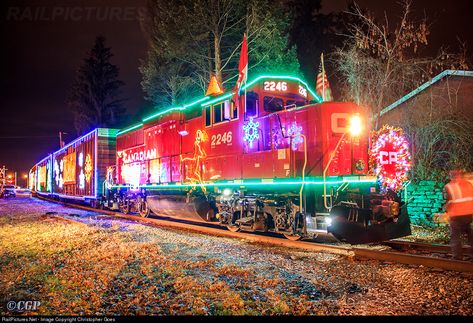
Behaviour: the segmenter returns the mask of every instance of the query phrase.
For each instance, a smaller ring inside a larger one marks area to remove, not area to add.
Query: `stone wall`
[[[434,213],[440,213],[444,212],[445,199],[444,199],[442,191],[445,183],[433,181],[421,181],[418,183],[411,183],[407,188],[408,211],[410,216],[411,224],[424,224],[433,223],[433,217]]]

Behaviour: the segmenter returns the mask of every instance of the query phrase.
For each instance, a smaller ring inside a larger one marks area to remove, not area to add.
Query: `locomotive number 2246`
[[[230,131],[226,132],[224,132],[223,135],[221,134],[212,135],[211,140],[211,146],[214,146],[219,145],[223,143],[224,144],[231,145],[232,141],[232,132]]]

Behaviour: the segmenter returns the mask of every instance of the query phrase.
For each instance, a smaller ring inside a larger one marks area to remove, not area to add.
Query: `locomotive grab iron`
[[[173,107],[143,118],[141,122],[119,131],[112,129],[97,129],[45,158],[32,168],[30,182],[37,193],[63,199],[83,200],[94,205],[148,216],[152,210],[156,214],[207,222],[217,222],[233,231],[273,231],[294,240],[326,233],[353,244],[387,240],[410,234],[410,225],[406,207],[392,190],[382,195],[377,188],[376,178],[368,175],[368,131],[362,128],[367,121],[366,110],[352,103],[324,102],[299,78],[290,76],[260,76],[243,86],[243,92],[236,101],[232,100],[233,93],[204,97],[182,106]]]

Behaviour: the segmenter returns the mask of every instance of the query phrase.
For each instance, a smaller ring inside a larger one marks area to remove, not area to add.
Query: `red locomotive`
[[[291,240],[329,232],[339,239],[354,243],[385,240],[410,234],[410,226],[406,209],[396,194],[377,194],[376,178],[368,176],[368,130],[363,128],[367,118],[365,109],[352,103],[323,102],[303,80],[290,76],[260,76],[244,85],[236,103],[232,101],[233,92],[215,96],[206,96],[182,106],[173,107],[146,117],[140,123],[119,131],[116,137],[116,165],[110,165],[105,182],[106,189],[100,199],[102,205],[148,216],[152,210],[155,214],[217,222],[233,231],[270,231],[283,234]]]

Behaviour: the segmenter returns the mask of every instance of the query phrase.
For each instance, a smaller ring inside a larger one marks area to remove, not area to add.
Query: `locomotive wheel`
[[[119,208],[122,213],[126,214],[130,213],[130,206],[128,201],[126,201],[122,204],[120,204]]]
[[[235,221],[241,218],[241,213],[239,212],[234,212],[233,214],[231,223],[226,226],[230,232],[236,232],[240,231],[240,224],[235,224]]]
[[[140,204],[139,205],[139,213],[141,217],[148,217],[150,214],[150,210],[148,206],[147,202],[142,200]]]
[[[302,236],[297,234],[293,235],[291,234],[287,234],[283,233],[284,237],[288,239],[293,241],[297,241],[301,239],[302,237]]]
[[[237,232],[240,231],[240,226],[238,225],[229,225],[225,226],[227,227],[229,231],[233,232]]]

